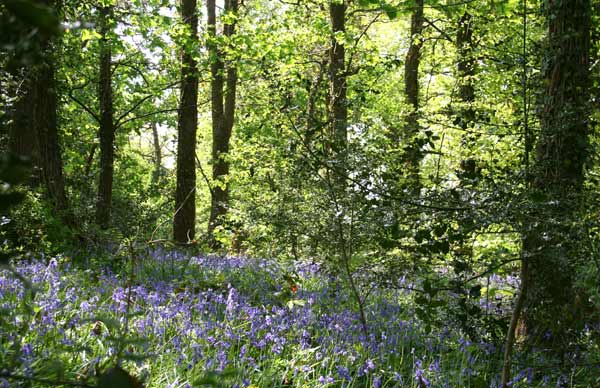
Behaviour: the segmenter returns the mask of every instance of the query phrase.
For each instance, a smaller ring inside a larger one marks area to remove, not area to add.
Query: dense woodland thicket
[[[600,4],[590,0],[4,0],[0,5],[0,232],[0,386],[106,386],[397,387],[600,386],[600,162],[598,155],[600,72]]]

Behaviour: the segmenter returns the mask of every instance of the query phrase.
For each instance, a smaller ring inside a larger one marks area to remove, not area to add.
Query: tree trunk
[[[155,121],[152,124],[153,145],[154,155],[154,171],[153,171],[151,184],[154,188],[160,183],[163,172],[162,161],[162,152],[158,130],[158,125]]]
[[[176,209],[174,217],[174,240],[180,243],[186,243],[195,238],[195,221],[196,215],[195,198],[196,178],[195,159],[197,118],[198,110],[197,106],[198,90],[198,73],[197,64],[194,58],[194,53],[191,47],[197,47],[190,43],[197,40],[198,26],[198,19],[196,13],[196,0],[182,0],[181,9],[182,20],[189,30],[188,42],[184,45],[182,56],[182,68],[181,72],[182,78],[181,97],[178,120],[177,180],[176,197]]]
[[[407,164],[409,183],[416,192],[420,187],[420,182],[419,171],[420,163],[423,157],[422,150],[422,142],[419,138],[420,134],[420,127],[418,121],[419,99],[419,68],[421,55],[422,41],[421,35],[424,27],[424,13],[423,0],[417,0],[411,18],[410,44],[405,61],[405,96],[410,110],[406,118],[406,134],[409,141],[407,153]]]
[[[212,149],[212,176],[214,184],[211,193],[211,209],[208,227],[208,234],[213,238],[214,229],[222,223],[222,217],[227,214],[229,198],[229,185],[226,178],[229,173],[229,163],[226,159],[229,149],[229,145],[234,121],[237,79],[237,70],[232,63],[225,63],[223,51],[218,48],[215,40],[216,36],[216,23],[215,0],[207,0],[208,28],[209,37],[208,48],[211,61],[211,89],[213,142]],[[224,11],[237,16],[238,0],[226,0]],[[235,21],[224,25],[223,32],[226,37],[231,37],[235,31]],[[226,91],[222,90],[226,82]],[[226,73],[226,81],[222,74]]]
[[[528,287],[525,276],[522,276],[527,273],[527,267],[528,261],[525,259],[521,259],[521,282],[515,302],[508,330],[505,339],[503,361],[503,366],[501,376],[501,388],[508,388],[511,380],[512,355],[518,324],[520,320],[525,298],[528,292]]]
[[[54,56],[55,44],[49,36],[41,36],[38,41],[41,55],[38,62],[29,69],[24,69],[16,76],[22,78],[19,88],[16,92],[21,95],[16,102],[12,112],[13,123],[9,129],[9,151],[30,159],[34,168],[31,185],[44,184],[55,214],[67,225],[74,226],[74,218],[68,213],[69,206],[65,190],[65,184],[63,174],[61,152],[59,144],[58,123],[57,116],[58,102],[55,77]],[[56,4],[48,4],[56,8]]]
[[[41,180],[45,185],[55,212],[67,226],[75,226],[75,219],[69,211],[69,206],[65,190],[65,184],[63,174],[61,152],[59,143],[57,111],[58,107],[58,101],[55,77],[55,62],[54,58],[56,46],[49,37],[44,37],[40,43],[40,47],[43,54],[41,64],[35,68],[31,86],[33,113],[32,127],[37,139],[34,146],[34,153],[38,159],[40,169],[39,172]],[[48,1],[46,3],[58,9],[61,5]]]
[[[100,172],[96,208],[96,222],[101,228],[105,229],[110,226],[112,199],[112,193],[114,166],[114,150],[115,128],[113,118],[112,70],[111,64],[112,60],[111,44],[109,35],[110,23],[110,19],[112,12],[112,7],[104,7],[100,9],[100,69],[99,92],[100,114],[100,127],[99,131],[100,145]]]
[[[478,137],[474,132],[475,112],[474,106],[475,100],[474,78],[476,69],[473,53],[473,16],[465,11],[458,21],[456,38],[457,58],[457,70],[456,74],[458,87],[459,106],[456,113],[454,124],[459,126],[463,130],[461,141],[464,156],[460,162],[460,169],[458,177],[465,194],[469,196],[476,184],[478,175],[477,156],[475,149]],[[454,251],[459,260],[469,262],[472,256],[471,232],[474,226],[474,221],[471,216],[470,212],[464,212],[458,219],[459,225],[463,232]]]
[[[37,142],[39,153],[39,163],[41,178],[45,184],[54,208],[69,225],[73,222],[64,213],[68,208],[68,203],[65,191],[61,155],[58,137],[57,108],[57,97],[53,62],[50,42],[47,42],[46,50],[46,57],[41,65],[35,72],[33,83],[33,126],[37,136]]]
[[[473,41],[472,37],[473,33],[473,17],[466,11],[461,17],[459,21],[456,39],[457,52],[458,56],[457,69],[459,92],[459,96],[461,104],[457,118],[459,126],[465,131],[467,131],[472,128],[475,117],[475,111],[473,105],[475,101],[475,92],[473,84],[473,78],[475,75],[475,61],[473,55]],[[470,151],[472,150],[476,137],[466,132],[464,133],[462,141],[464,146]],[[469,156],[473,153],[469,151]]]
[[[576,261],[582,255],[577,251],[578,229],[575,224],[584,182],[584,165],[587,159],[589,138],[589,86],[590,22],[591,8],[589,0],[547,0],[545,9],[549,26],[545,91],[542,98],[543,106],[540,119],[541,129],[537,146],[535,166],[532,176],[532,191],[543,199],[530,216],[531,221],[525,234],[524,253],[529,262],[524,276],[529,286],[525,301],[524,316],[529,340],[549,342],[556,346],[563,346],[573,331],[583,320],[575,306],[576,295],[573,285],[574,268]]]
[[[307,89],[308,99],[307,104],[306,133],[304,143],[309,147],[316,132],[321,128],[321,122],[318,117],[317,104],[321,88],[321,84],[327,70],[328,58],[324,58],[322,62],[320,62],[318,72],[316,77],[309,85]]]
[[[332,156],[336,164],[335,182],[342,186],[345,185],[347,143],[348,104],[347,99],[347,88],[344,37],[345,32],[346,10],[347,6],[344,0],[338,2],[331,0],[330,7],[330,16],[332,31],[329,65],[329,120],[333,155]]]
[[[8,130],[8,151],[14,154],[26,157],[34,164],[36,164],[35,159],[35,132],[33,126],[33,122],[32,83],[31,76],[28,71],[23,71],[24,74],[15,75],[20,79],[19,85],[14,92],[17,95],[16,100],[10,112],[12,122]]]
[[[34,104],[33,100],[34,94],[33,70],[29,70],[21,69],[18,74],[12,75],[19,81],[17,87],[9,92],[16,100],[9,113],[11,122],[8,128],[8,151],[13,154],[27,158],[31,164],[32,169],[29,182],[28,183],[30,187],[37,187],[40,183],[40,166],[38,137],[34,125]]]

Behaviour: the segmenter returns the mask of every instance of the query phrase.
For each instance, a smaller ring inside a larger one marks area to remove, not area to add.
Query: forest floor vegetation
[[[424,324],[415,313],[415,294],[410,289],[419,279],[399,278],[397,288],[372,287],[365,307],[369,330],[365,337],[356,307],[344,285],[317,263],[282,264],[274,260],[239,257],[195,256],[173,251],[155,249],[136,253],[122,262],[89,253],[85,263],[65,256],[24,258],[0,272],[0,387],[26,387],[49,386],[48,381],[63,382],[62,386],[102,386],[97,377],[117,365],[131,377],[132,386],[183,388],[204,386],[269,388],[274,387],[498,387],[502,361],[502,345],[481,328],[476,341],[464,335],[450,315],[438,317],[439,324]],[[578,350],[560,360],[540,350],[519,351],[514,356],[514,377],[511,387],[600,387],[600,351],[593,340],[599,328],[589,328],[587,341],[583,340]],[[493,299],[484,295],[480,302],[487,314],[502,318],[508,317],[516,279],[496,276],[485,284],[495,290]]]

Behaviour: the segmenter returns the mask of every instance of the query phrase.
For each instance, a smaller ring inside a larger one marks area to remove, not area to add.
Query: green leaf
[[[98,383],[97,388],[143,388],[143,385],[134,377],[120,367],[116,366],[118,367],[112,368],[105,373],[100,376]]]
[[[124,354],[122,357],[123,359],[131,361],[144,361],[150,358],[154,357],[154,355],[152,354]]]
[[[29,175],[31,167],[30,161],[26,158],[14,155],[4,154],[0,159],[0,181],[2,181],[12,185],[25,182]]]
[[[432,244],[431,245],[429,249],[432,253],[438,253],[445,254],[449,253],[450,249],[450,245],[448,241],[449,240],[439,240],[437,241],[436,241]]]
[[[238,370],[234,368],[226,368],[223,372],[210,371],[206,372],[203,377],[196,379],[193,383],[194,387],[204,386],[215,387],[228,387],[231,385],[227,384],[227,379],[230,379],[238,374]]]
[[[301,299],[293,299],[287,302],[287,306],[290,310],[294,308],[296,306],[303,307],[306,303],[307,302]]]
[[[12,207],[20,203],[24,198],[24,193],[18,193],[12,192],[14,193],[0,194],[0,214],[5,214]]]
[[[392,20],[396,19],[398,16],[398,10],[396,7],[386,4],[382,6],[383,11],[384,11],[389,19]]]
[[[433,308],[445,306],[447,305],[447,301],[443,300],[433,300],[429,303],[430,307],[434,307]]]
[[[480,297],[481,296],[482,286],[480,285],[476,285],[472,287],[471,288],[469,291],[469,295],[474,298]]]
[[[421,243],[426,240],[428,240],[431,238],[431,234],[429,230],[423,229],[419,229],[421,230],[417,230],[417,231],[414,238],[416,242],[420,244]]]
[[[426,293],[431,294],[432,288],[431,283],[429,279],[426,279],[423,284],[423,289]]]
[[[34,1],[26,0],[4,0],[4,4],[8,10],[25,23],[38,28],[45,33],[52,35],[60,33],[59,20],[52,8]]]
[[[86,29],[82,31],[82,35],[81,37],[82,41],[87,41],[91,40],[100,39],[101,37],[101,35],[95,31]]]

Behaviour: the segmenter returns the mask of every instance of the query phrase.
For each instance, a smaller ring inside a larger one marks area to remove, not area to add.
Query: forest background
[[[93,249],[105,251],[111,266],[126,268],[134,250],[165,249],[192,255],[209,254],[272,258],[279,263],[317,263],[349,293],[364,336],[369,336],[368,304],[371,288],[398,288],[398,279],[409,278],[414,312],[428,330],[435,330],[450,316],[458,331],[473,340],[485,337],[503,346],[502,385],[508,384],[514,339],[522,348],[541,347],[553,354],[597,350],[600,309],[600,275],[597,135],[599,71],[599,5],[589,0],[390,1],[370,0],[344,1],[196,0],[74,1],[7,0],[0,5],[0,121],[2,220],[2,261],[10,267],[33,255],[68,255],[77,265],[92,266],[85,258]],[[490,292],[490,276],[515,276],[517,286],[510,295],[510,309],[492,320],[478,302],[483,292]],[[117,247],[129,246],[129,259],[120,258]],[[285,273],[283,282],[299,282]]]

